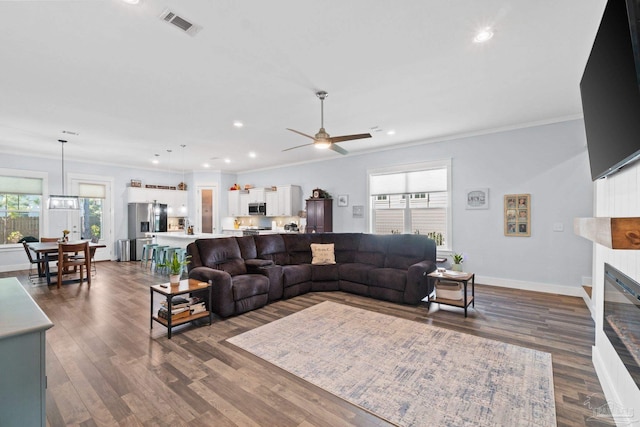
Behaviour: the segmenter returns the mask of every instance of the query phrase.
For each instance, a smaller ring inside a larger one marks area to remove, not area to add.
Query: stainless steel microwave
[[[249,215],[266,215],[266,203],[262,202],[258,202],[256,203],[249,203],[248,208]]]

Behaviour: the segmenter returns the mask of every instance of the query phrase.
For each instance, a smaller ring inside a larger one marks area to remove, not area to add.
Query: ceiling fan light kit
[[[304,133],[293,129],[287,128],[288,130],[313,140],[313,142],[311,143],[293,147],[284,150],[282,151],[287,151],[306,146],[313,145],[318,149],[330,149],[345,156],[348,152],[335,143],[359,139],[370,138],[371,134],[368,133],[364,134],[344,135],[342,136],[332,137],[325,131],[324,124],[324,101],[328,94],[326,91],[317,91],[316,96],[321,100],[321,126],[318,132],[313,137]]]

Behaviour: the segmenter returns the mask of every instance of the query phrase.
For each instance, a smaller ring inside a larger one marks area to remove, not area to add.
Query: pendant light
[[[182,152],[182,180],[181,185],[182,183],[182,189],[186,191],[187,188],[185,180],[185,176],[184,155],[184,150],[186,146],[185,144],[181,144]],[[187,207],[183,203],[180,208],[180,213],[184,216],[188,215],[187,214]]]
[[[61,139],[57,141],[61,143],[62,151],[62,173],[61,177],[62,183],[62,195],[50,195],[48,202],[48,209],[57,210],[79,210],[79,200],[78,196],[72,196],[66,195],[65,190],[64,148],[64,145],[68,142]]]

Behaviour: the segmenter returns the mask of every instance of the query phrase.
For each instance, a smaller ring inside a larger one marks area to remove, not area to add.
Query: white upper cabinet
[[[156,202],[167,205],[168,216],[179,217],[186,216],[186,210],[188,202],[187,191],[179,190],[154,189],[149,188],[127,187],[127,199],[128,203],[149,203]]]

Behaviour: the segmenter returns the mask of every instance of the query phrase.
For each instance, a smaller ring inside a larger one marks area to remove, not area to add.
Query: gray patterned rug
[[[556,426],[551,354],[470,335],[331,302],[324,302],[317,305],[229,339],[231,343],[319,387],[392,423],[403,426]]]

